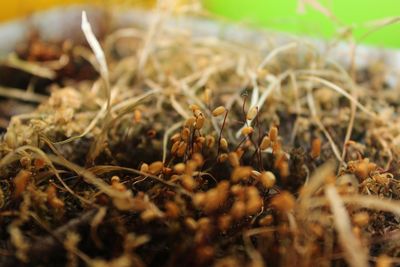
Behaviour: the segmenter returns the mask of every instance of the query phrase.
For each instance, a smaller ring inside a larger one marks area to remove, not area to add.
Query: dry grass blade
[[[366,252],[361,243],[359,239],[353,234],[350,219],[343,202],[335,187],[332,185],[327,185],[325,188],[325,194],[330,204],[333,215],[334,221],[339,237],[339,241],[341,245],[344,250],[348,264],[353,267],[365,267],[369,266],[368,262],[368,258]]]
[[[52,80],[56,78],[56,72],[50,69],[40,65],[36,63],[33,63],[19,59],[15,54],[11,54],[7,59],[6,61],[2,62],[3,65],[22,70],[23,71],[31,74],[35,76],[43,78]]]
[[[397,215],[398,216],[400,216],[400,201],[396,200],[392,200],[379,198],[374,196],[361,196],[357,195],[355,196],[345,196],[342,198],[345,203],[348,204],[356,205],[362,207],[379,211],[383,211],[390,212]]]
[[[81,167],[62,158],[52,155],[50,155],[49,158],[51,161],[57,164],[64,166],[73,171],[80,176],[82,176],[86,182],[96,186],[98,189],[113,198],[120,198],[125,199],[130,196],[127,194],[122,193],[116,190],[99,178],[94,175],[89,171]],[[128,190],[127,192],[124,193],[128,193]]]
[[[27,91],[25,91],[15,88],[0,87],[0,96],[8,98],[11,98],[29,102],[33,102],[40,103],[44,101],[49,97],[42,95]]]
[[[287,51],[288,50],[295,48],[299,45],[298,44],[297,42],[292,42],[294,43],[291,43],[278,47],[270,52],[262,61],[259,65],[257,69],[258,71],[262,69],[275,57],[279,54]]]
[[[323,132],[330,144],[333,152],[336,157],[339,161],[339,162],[343,163],[340,152],[338,148],[333,139],[325,127],[320,120],[318,116],[316,111],[314,99],[312,95],[311,90],[308,90],[307,95],[307,102],[313,119],[322,132]]]
[[[305,76],[299,78],[304,78],[312,81],[316,81],[321,83],[334,90],[348,99],[356,105],[357,107],[368,115],[374,118],[378,117],[377,116],[376,114],[369,110],[360,103],[352,96],[347,92],[346,91],[335,84],[324,79],[318,77],[312,76]]]
[[[307,205],[313,201],[312,198],[313,194],[319,189],[320,189],[326,180],[326,178],[333,174],[336,167],[336,166],[335,162],[331,161],[326,163],[315,170],[309,179],[308,183],[303,188],[299,197],[299,204],[300,206],[304,206],[304,211],[308,210],[307,209]]]
[[[88,21],[87,16],[85,11],[83,11],[82,14],[82,22],[81,27],[84,34],[91,48],[92,49],[99,64],[100,73],[105,85],[106,94],[107,98],[107,112],[109,112],[111,103],[111,88],[109,78],[109,73],[108,69],[105,55],[98,41],[93,32],[90,24]]]
[[[361,42],[370,35],[375,32],[380,30],[381,29],[391,25],[396,24],[400,22],[400,16],[395,16],[397,17],[386,18],[382,20],[371,22],[366,25],[367,26],[371,26],[371,29],[370,29],[364,34],[360,37],[358,38],[357,42],[359,43]]]

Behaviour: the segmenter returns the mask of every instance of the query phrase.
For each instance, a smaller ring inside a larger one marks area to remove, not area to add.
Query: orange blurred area
[[[0,21],[2,22],[27,16],[35,12],[48,9],[54,7],[67,5],[74,4],[98,4],[106,6],[117,4],[120,5],[128,5],[135,6],[148,7],[152,6],[155,2],[155,0],[4,0],[0,2]]]

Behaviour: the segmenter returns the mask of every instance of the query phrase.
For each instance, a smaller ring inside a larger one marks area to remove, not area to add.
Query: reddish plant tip
[[[200,115],[202,116],[199,116],[196,118],[195,127],[197,130],[201,130],[199,129],[203,128],[205,120],[204,116]]]
[[[251,109],[247,112],[246,117],[247,120],[253,120],[257,115],[258,111],[258,107],[254,106],[255,107],[249,108]]]
[[[218,156],[217,161],[217,162],[221,163],[226,161],[228,158],[228,154],[224,153],[222,153]]]
[[[256,187],[255,187],[252,186],[247,188],[247,192],[246,211],[247,215],[252,215],[257,213],[261,210],[263,203],[263,201],[259,194],[259,193]]]
[[[117,176],[113,176],[111,179],[111,184],[112,188],[113,188],[118,191],[121,192],[125,192],[127,189],[124,184],[123,185],[120,181],[120,178]]]
[[[199,106],[195,104],[190,105],[189,107],[192,111],[194,114],[196,110],[200,110]]]
[[[197,229],[198,225],[197,221],[196,221],[192,218],[191,217],[187,217],[185,220],[185,222],[184,222],[186,227],[190,230],[195,231]]]
[[[180,135],[182,140],[186,142],[189,140],[190,134],[190,129],[186,127],[181,131],[181,135]]]
[[[319,157],[321,152],[321,139],[319,138],[314,138],[311,145],[311,154],[310,152],[311,158],[315,159]]]
[[[200,117],[204,117],[204,115],[200,109],[197,109],[193,111],[193,113],[196,118]]]
[[[218,228],[223,232],[227,231],[231,226],[232,222],[232,216],[228,214],[222,214],[218,219]]]
[[[270,147],[271,143],[271,141],[269,137],[268,136],[264,136],[261,142],[260,147],[261,150],[265,150]]]
[[[254,132],[254,128],[250,126],[247,126],[243,128],[241,132],[243,134],[241,135],[247,136],[253,133]]]
[[[228,143],[226,139],[225,138],[221,138],[220,143],[220,148],[225,151],[228,149]]]
[[[157,162],[154,162],[149,165],[149,170],[148,168],[149,173],[154,174],[152,175],[156,175],[160,173],[161,173],[161,170],[162,172],[164,166],[163,162],[159,161],[155,161]]]
[[[120,182],[120,178],[117,176],[112,176],[111,181],[111,183],[119,183]]]
[[[369,219],[369,214],[366,212],[359,212],[353,215],[353,220],[354,224],[360,227],[362,227],[368,225],[370,218]]]
[[[142,172],[147,173],[149,170],[149,165],[147,163],[143,163],[142,165],[141,163],[140,170]]]
[[[231,175],[231,181],[235,183],[248,178],[251,176],[252,172],[253,169],[249,166],[237,166],[233,171]]]
[[[284,178],[288,177],[290,173],[289,170],[289,165],[287,161],[283,161],[279,166],[278,169],[279,167],[279,173],[282,178]]]
[[[181,179],[182,186],[187,190],[189,191],[193,191],[194,190],[196,186],[196,182],[192,176],[187,174],[184,174]]]
[[[215,144],[215,138],[212,136],[211,135],[207,135],[205,138],[205,142],[208,148],[213,148]]]
[[[388,256],[383,254],[378,257],[377,258],[376,263],[376,267],[390,267],[394,266],[393,263],[393,262],[392,258]]]
[[[272,126],[270,129],[269,134],[269,138],[271,141],[272,142],[276,142],[278,137],[278,128],[276,126]]]
[[[59,198],[57,196],[56,188],[54,185],[50,184],[46,191],[47,195],[47,200],[50,206],[54,208],[55,209],[62,209],[65,205],[63,201]]]
[[[272,224],[273,222],[273,216],[269,214],[269,215],[264,216],[264,217],[259,220],[259,224],[262,226],[267,226]]]
[[[215,117],[217,117],[223,115],[226,111],[225,107],[221,106],[220,106],[216,108],[212,111],[212,115]]]
[[[270,189],[271,188],[275,185],[276,179],[275,175],[271,172],[269,171],[265,171],[264,173],[263,171],[259,177],[260,182],[261,182],[266,189]]]
[[[369,174],[368,169],[368,163],[364,162],[362,162],[356,165],[356,169],[355,172],[356,176],[363,180],[367,178]]]
[[[180,140],[181,136],[181,133],[175,133],[172,137],[171,135],[170,141],[171,139],[172,143],[174,143]]]
[[[236,201],[233,205],[231,209],[230,214],[234,219],[238,220],[242,218],[245,214],[246,210],[246,206],[244,202],[242,201]]]
[[[136,109],[134,112],[134,122],[136,123],[140,123],[142,119],[142,112],[140,110]]]
[[[206,88],[204,92],[204,101],[206,105],[210,105],[211,103],[211,98],[212,92],[210,88]]]
[[[32,173],[28,171],[24,170],[22,170],[18,172],[17,176],[13,180],[15,188],[14,191],[14,195],[15,197],[19,197],[25,190],[32,176]]]
[[[45,160],[41,158],[38,158],[34,160],[34,165],[37,170],[39,170],[43,169],[46,165],[46,164]]]
[[[178,218],[180,213],[180,210],[178,206],[175,202],[169,201],[165,203],[166,215],[169,218]]]
[[[186,151],[187,147],[188,144],[186,142],[182,141],[181,143],[180,141],[178,148],[177,146],[176,155],[179,157],[183,157]]]
[[[295,200],[294,196],[290,193],[286,191],[284,191],[273,197],[273,199],[271,201],[271,205],[281,212],[287,212],[292,211],[295,205]]]
[[[184,126],[187,127],[192,127],[195,123],[196,121],[196,117],[192,116],[193,117],[189,117],[185,122]]]
[[[185,172],[186,166],[184,163],[179,163],[175,165],[173,169],[174,169],[175,173],[179,174],[183,174]]]
[[[192,156],[192,160],[197,164],[197,166],[201,167],[204,163],[204,156],[203,158],[202,154],[198,153],[194,153]]]
[[[237,153],[235,152],[230,152],[228,155],[229,163],[230,163],[232,167],[236,167],[240,165],[239,157]]]

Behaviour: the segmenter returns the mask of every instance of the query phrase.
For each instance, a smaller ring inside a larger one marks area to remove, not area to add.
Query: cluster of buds
[[[274,157],[274,166],[279,172],[280,176],[284,178],[288,176],[289,174],[289,166],[288,159],[284,151],[283,152],[281,141],[278,134],[278,129],[276,126],[272,126],[269,131],[268,136],[265,136],[262,141],[260,145],[260,149],[271,147]]]
[[[270,189],[274,186],[276,182],[276,178],[274,174],[272,172],[268,171],[264,171],[260,173],[260,172],[253,170],[251,174],[251,175],[253,178],[261,183],[265,189]]]
[[[217,210],[225,204],[225,202],[228,198],[230,185],[228,181],[221,181],[216,187],[209,190],[205,192],[200,192],[195,194],[193,200],[194,204],[199,208],[202,209],[205,213],[209,214]]]
[[[227,181],[221,181],[216,187],[205,192],[199,192],[194,195],[193,200],[194,205],[205,213],[210,215],[218,212],[216,228],[217,226],[220,231],[227,231],[232,226],[232,222],[237,221],[246,216],[251,216],[257,214],[261,209],[263,205],[263,200],[258,190],[255,186],[232,185]],[[191,229],[196,229],[201,233],[200,236],[204,237],[204,233],[209,233],[212,226],[208,225],[209,219],[207,218],[202,218],[197,222],[192,219],[186,221],[187,226]],[[200,221],[204,229],[198,229]],[[221,212],[227,209],[228,209],[228,212]],[[206,227],[209,231],[204,231]],[[233,200],[233,202],[227,200]]]
[[[347,168],[349,172],[353,174],[361,181],[365,180],[373,172],[377,169],[377,165],[369,160],[368,158],[364,158],[364,159],[354,161],[350,161],[348,162],[348,166]]]
[[[253,215],[259,212],[263,205],[263,200],[261,197],[257,188],[253,186],[247,186],[247,187],[239,185],[235,185],[230,188],[232,193],[235,197],[235,201],[231,207],[230,214],[234,219],[238,220],[242,218],[247,215]]]
[[[211,147],[215,144],[215,139],[211,136],[204,136],[199,132],[204,126],[206,119],[204,114],[197,105],[190,105],[193,115],[186,120],[183,128],[180,133],[177,133],[171,137],[172,146],[171,149],[171,154],[178,157],[184,157],[185,155],[189,156],[190,154],[197,153],[201,152],[204,146]]]
[[[171,177],[171,181],[180,181],[181,185],[188,191],[192,191],[197,187],[197,183],[194,177],[197,173],[198,175],[197,170],[203,166],[204,162],[203,156],[202,155],[198,153],[194,153],[191,157],[190,159],[183,163],[183,162],[178,163],[174,165],[172,169],[173,173]]]

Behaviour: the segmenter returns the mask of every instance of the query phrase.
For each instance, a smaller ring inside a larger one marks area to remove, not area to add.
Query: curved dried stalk
[[[298,46],[298,42],[293,42],[276,48],[271,51],[262,61],[259,65],[257,69],[258,71],[262,69],[275,57],[279,54],[283,52],[285,52]]]
[[[47,100],[48,97],[43,95],[37,94],[29,91],[25,91],[20,89],[14,88],[0,87],[0,96],[8,98],[11,98],[25,101],[30,102],[41,103],[46,100]]]
[[[56,72],[51,69],[44,66],[42,66],[36,63],[33,63],[19,59],[16,54],[10,54],[6,61],[2,62],[3,65],[22,70],[23,71],[31,74],[35,76],[43,78],[52,80],[56,78]]]
[[[360,242],[360,240],[355,237],[352,231],[352,228],[349,216],[344,205],[343,201],[340,196],[337,192],[336,188],[332,185],[327,185],[325,188],[325,194],[330,204],[333,215],[334,221],[339,237],[339,241],[341,245],[345,252],[345,256],[347,261],[350,266],[355,267],[365,267],[369,266],[368,261],[367,252]]]
[[[338,85],[334,84],[333,83],[321,78],[313,76],[301,76],[298,78],[303,78],[308,80],[315,81],[319,82],[339,93],[348,99],[352,102],[362,111],[373,118],[377,118],[377,115],[365,107],[355,99],[350,94],[340,87]]]

